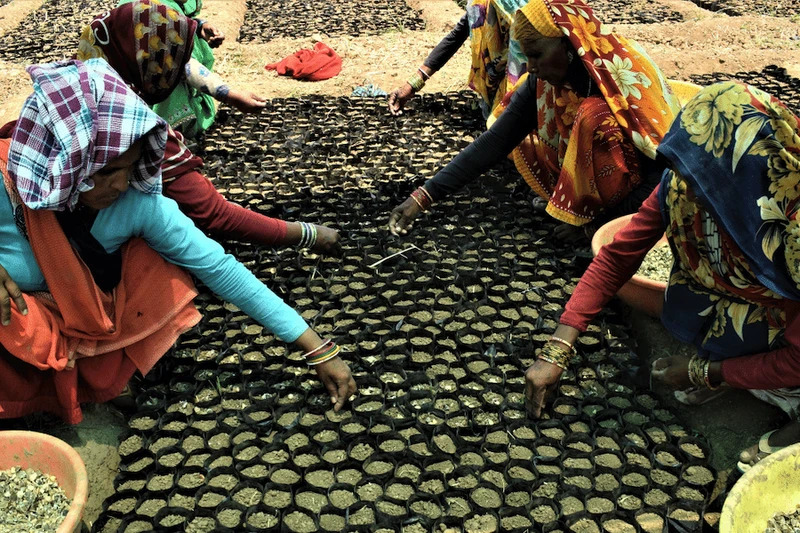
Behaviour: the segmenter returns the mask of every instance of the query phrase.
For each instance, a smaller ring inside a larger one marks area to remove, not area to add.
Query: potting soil
[[[455,522],[486,531],[529,521],[540,526],[602,527],[603,517],[636,525],[643,510],[667,518],[673,501],[644,503],[645,494],[655,487],[671,495],[679,484],[706,495],[716,476],[705,458],[706,442],[688,435],[679,420],[634,380],[638,364],[628,324],[612,304],[578,340],[579,354],[559,384],[555,409],[549,407],[540,421],[528,420],[524,403],[524,371],[552,333],[567,298],[587,263],[572,246],[553,240],[554,222],[533,212],[530,194],[509,162],[503,164],[463,192],[439,203],[403,238],[391,236],[385,227],[389,211],[480,133],[483,120],[470,93],[422,94],[400,118],[387,115],[384,100],[318,97],[275,99],[261,115],[222,114],[201,145],[207,174],[224,195],[251,208],[280,218],[334,225],[342,233],[343,257],[335,258],[293,249],[274,250],[230,241],[225,247],[302,314],[320,335],[336,337],[360,387],[358,398],[339,413],[331,411],[328,395],[295,349],[277,340],[231,304],[221,302],[203,287],[196,302],[204,317],[142,381],[135,414],[120,446],[120,474],[93,531],[160,529],[176,522],[195,532],[212,525],[238,531],[249,527],[267,531],[281,523],[292,531],[342,530],[342,526],[394,530],[401,524],[427,531]],[[670,444],[669,453],[689,470],[654,463],[653,456],[659,443]],[[625,409],[610,398],[626,399]]]

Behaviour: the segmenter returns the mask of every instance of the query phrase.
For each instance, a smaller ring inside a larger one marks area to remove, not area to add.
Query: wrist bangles
[[[315,225],[303,222],[299,222],[301,229],[301,238],[298,244],[298,248],[310,248],[314,246],[317,240],[317,230]]]
[[[696,387],[703,388],[707,388],[710,390],[715,390],[719,388],[719,386],[713,386],[710,381],[709,374],[710,361],[707,359],[703,359],[694,354],[690,359],[688,365],[688,377],[691,384]]]
[[[554,335],[550,340],[541,350],[537,358],[549,363],[553,364],[564,370],[568,369],[570,361],[577,353],[573,344]],[[558,345],[560,344],[566,346],[567,348]]]
[[[315,366],[325,362],[338,356],[340,352],[340,347],[331,339],[329,338],[324,340],[320,346],[302,355],[307,365],[311,366]]]
[[[423,212],[427,212],[431,207],[433,202],[433,198],[424,187],[420,186],[416,190],[412,192],[410,196],[419,206]]]

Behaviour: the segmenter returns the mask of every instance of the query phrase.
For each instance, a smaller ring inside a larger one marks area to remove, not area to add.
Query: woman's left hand
[[[676,390],[683,390],[692,386],[688,373],[689,357],[683,356],[671,356],[669,357],[661,358],[654,361],[652,365],[652,377],[660,381],[666,385]]]
[[[350,397],[355,394],[357,390],[357,386],[348,366],[339,356],[315,366],[317,375],[325,386],[330,395],[331,403],[334,404],[334,411],[339,411]]]
[[[208,43],[211,48],[217,48],[223,43],[225,36],[223,32],[219,30],[213,25],[207,22],[202,25],[200,33],[200,37]]]
[[[266,99],[252,92],[246,91],[242,91],[231,88],[225,100],[228,104],[245,113],[253,113],[261,111],[266,105]]]

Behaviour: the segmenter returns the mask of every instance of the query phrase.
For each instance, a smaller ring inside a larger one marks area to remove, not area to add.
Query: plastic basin
[[[617,295],[621,300],[635,309],[644,312],[653,317],[659,318],[664,305],[664,296],[667,284],[665,282],[657,281],[639,275],[635,275],[620,288]],[[631,214],[611,220],[599,228],[594,235],[591,242],[592,252],[596,256],[601,248],[613,240],[617,232],[627,225],[633,215]],[[655,245],[658,246],[667,242],[666,235]]]
[[[72,533],[81,529],[81,520],[88,495],[88,480],[85,466],[80,456],[73,448],[63,441],[47,434],[29,431],[0,431],[0,470],[6,470],[15,466],[25,469],[30,468],[55,477],[60,486],[72,501],[68,514],[57,530],[57,533]]]
[[[720,533],[764,533],[768,520],[776,513],[791,513],[795,511],[800,500],[800,444],[795,444],[770,455],[758,462],[739,479],[730,492],[724,504],[720,520]]]

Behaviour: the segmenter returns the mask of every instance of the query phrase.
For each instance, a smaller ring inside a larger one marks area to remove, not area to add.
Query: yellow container
[[[725,501],[720,519],[719,533],[764,533],[769,519],[777,513],[792,514],[800,503],[800,442],[772,454],[757,463],[738,480]]]

